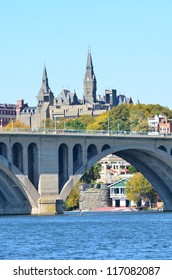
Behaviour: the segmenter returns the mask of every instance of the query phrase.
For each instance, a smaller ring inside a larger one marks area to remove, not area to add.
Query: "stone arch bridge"
[[[0,214],[43,214],[62,213],[62,204],[65,200],[76,182],[81,178],[83,174],[102,158],[112,153],[117,155],[128,161],[140,171],[152,184],[160,196],[164,203],[164,210],[172,210],[172,136],[148,136],[132,134],[126,135],[115,134],[109,135],[101,133],[95,134],[67,133],[62,132],[52,133],[0,133]]]

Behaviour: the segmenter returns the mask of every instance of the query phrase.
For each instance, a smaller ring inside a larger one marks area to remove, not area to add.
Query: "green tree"
[[[95,118],[94,116],[86,114],[83,115],[77,118],[78,121],[84,125],[84,129],[86,129],[86,127],[90,124],[94,122]]]
[[[41,121],[41,127],[40,125],[41,129],[45,129],[46,131],[46,129],[55,130],[55,126],[57,129],[57,122],[55,125],[56,120],[50,118],[46,118],[46,119]]]
[[[136,173],[137,171],[137,170],[134,166],[130,165],[128,168],[129,173],[132,174]]]
[[[100,179],[101,164],[100,163],[96,163],[95,165],[90,168],[92,169],[87,170],[85,174],[82,176],[81,181],[85,182],[86,183],[91,184],[96,183],[94,182],[98,179]]]
[[[103,113],[101,114],[94,119],[94,122],[93,122],[86,127],[87,130],[107,130],[107,117],[108,117],[107,113]]]
[[[79,191],[79,181],[73,188],[71,191],[64,204],[64,208],[67,210],[69,210],[78,209],[79,207],[79,200],[80,196]]]
[[[127,181],[126,186],[126,193],[128,198],[133,201],[138,205],[140,204],[141,199],[145,201],[148,201],[150,206],[151,206],[151,202],[155,201],[157,194],[156,192],[150,183],[141,173],[137,172]]]
[[[118,131],[119,130],[126,131],[130,130],[130,124],[129,120],[130,114],[130,109],[131,105],[126,104],[122,104],[115,107],[111,110],[109,112],[109,122],[110,130]]]
[[[171,118],[172,116],[172,110],[171,110],[167,107],[162,106],[158,104],[132,104],[130,108],[130,115],[129,119],[130,125],[130,129],[133,131],[139,131],[146,132],[149,130],[148,123],[148,118],[152,117],[156,115],[164,115],[168,117],[166,118]]]
[[[61,117],[58,121],[57,125],[58,129],[64,129],[65,127],[66,121],[70,120],[63,117]]]
[[[66,129],[81,130],[85,129],[84,128],[84,124],[82,123],[77,119],[69,119],[71,120],[67,120],[65,123],[65,125]]]
[[[134,106],[131,106],[129,121],[130,123],[130,129],[131,131],[142,132],[147,132],[148,130],[148,118],[144,113],[142,106],[139,105],[141,104],[138,104]]]
[[[162,106],[159,104],[148,104],[146,105],[142,105],[144,112],[146,116],[151,117],[157,115],[164,115],[168,117],[166,118],[172,118],[172,110],[171,110],[167,107]]]

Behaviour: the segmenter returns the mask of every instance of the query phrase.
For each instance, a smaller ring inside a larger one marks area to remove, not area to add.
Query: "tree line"
[[[158,104],[150,104],[146,105],[137,103],[139,104],[122,104],[115,107],[110,110],[99,115],[95,117],[95,116],[85,114],[74,119],[72,118],[60,118],[55,126],[55,121],[51,119],[47,119],[41,123],[41,127],[47,126],[45,127],[53,130],[56,126],[56,129],[63,129],[86,130],[101,130],[124,131],[147,132],[149,131],[148,123],[148,119],[156,115],[163,115],[170,119],[172,116],[172,111],[167,107],[162,106]]]

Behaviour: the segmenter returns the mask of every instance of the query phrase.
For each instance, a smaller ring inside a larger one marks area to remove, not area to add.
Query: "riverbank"
[[[112,207],[107,207],[97,208],[93,210],[90,211],[93,212],[119,212],[128,211],[132,212],[143,211],[163,211],[163,210],[162,206],[161,208],[147,208],[139,207],[141,208],[129,207],[116,207],[110,206]]]
[[[112,207],[107,207],[97,208],[93,210],[90,211],[93,212],[112,212],[121,211],[119,212],[124,211],[138,211],[138,209],[131,207],[116,207],[110,206]]]

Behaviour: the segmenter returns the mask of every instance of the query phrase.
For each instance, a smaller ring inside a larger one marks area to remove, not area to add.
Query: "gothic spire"
[[[45,64],[44,66],[42,78],[42,88],[46,94],[47,92],[48,94],[49,86],[48,81],[48,77],[47,72]]]
[[[38,102],[38,106],[42,106],[44,102],[49,102],[51,106],[53,103],[53,94],[50,89],[48,81],[48,77],[47,72],[45,64],[44,67],[42,77],[42,82],[40,90],[39,90],[37,98]]]
[[[87,69],[92,68],[93,68],[92,59],[90,50],[88,50],[87,63],[86,67]]]
[[[84,99],[91,104],[96,103],[96,93],[97,87],[96,85],[97,83],[93,68],[92,58],[91,53],[89,48],[87,58],[86,70],[84,80]]]

